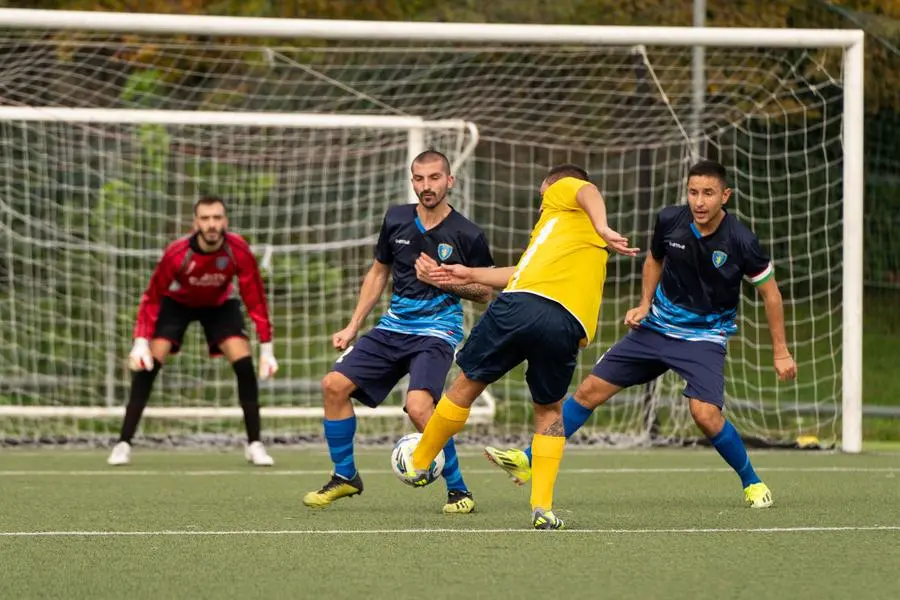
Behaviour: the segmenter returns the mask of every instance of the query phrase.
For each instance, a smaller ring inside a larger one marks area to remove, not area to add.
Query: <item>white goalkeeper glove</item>
[[[259,379],[264,380],[274,375],[278,369],[278,364],[273,353],[273,344],[270,342],[260,344]]]
[[[153,370],[154,365],[154,361],[150,351],[149,341],[145,338],[135,338],[133,347],[129,355],[129,368],[133,371],[137,371],[144,370],[149,371]]]

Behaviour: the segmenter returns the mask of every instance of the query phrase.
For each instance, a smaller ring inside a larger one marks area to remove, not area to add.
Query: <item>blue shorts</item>
[[[358,387],[350,396],[373,408],[381,404],[402,377],[408,373],[410,377],[408,390],[424,390],[430,393],[435,402],[440,399],[453,358],[453,349],[449,343],[437,337],[405,334],[375,328],[368,332],[338,358],[332,369],[344,375]]]
[[[721,407],[724,402],[724,372],[726,353],[725,347],[712,342],[682,340],[668,337],[654,331],[639,328],[631,331],[605,353],[592,369],[592,374],[610,383],[624,388],[652,381],[670,369],[682,377],[687,382],[682,394]]]
[[[566,394],[575,370],[580,341],[585,335],[580,323],[560,304],[533,294],[522,293],[504,293],[494,300],[473,329],[457,356],[457,364],[469,379],[489,384],[496,381],[523,361],[528,361],[526,380],[534,403],[544,405],[560,401]]]

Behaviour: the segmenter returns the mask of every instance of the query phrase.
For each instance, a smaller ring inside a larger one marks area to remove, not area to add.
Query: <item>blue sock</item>
[[[357,472],[353,457],[354,443],[354,438],[356,430],[356,419],[355,415],[349,418],[340,420],[324,420],[324,432],[332,462],[334,463],[334,473],[347,479],[353,478]]]
[[[727,419],[721,431],[710,439],[713,446],[723,458],[735,471],[739,476],[744,488],[752,484],[762,482],[751,465],[745,446],[734,426]]]
[[[572,395],[569,395],[563,403],[562,410],[562,416],[565,436],[567,439],[580,429],[593,414],[593,410],[584,407],[576,401]],[[532,460],[532,451],[530,446],[524,450],[530,464]]]
[[[450,438],[443,449],[445,460],[444,467],[442,473],[448,490],[468,491],[462,476],[457,453],[455,446],[454,439]]]

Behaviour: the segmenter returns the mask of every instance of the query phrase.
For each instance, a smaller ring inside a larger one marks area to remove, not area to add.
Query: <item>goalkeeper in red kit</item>
[[[259,378],[266,379],[274,374],[278,367],[272,348],[272,331],[264,289],[256,260],[245,240],[227,230],[226,207],[220,197],[202,197],[194,206],[194,233],[170,244],[160,260],[141,299],[134,331],[134,344],[129,357],[129,365],[134,372],[129,399],[119,440],[107,461],[111,465],[124,465],[130,462],[131,442],[151,393],[153,382],[168,356],[178,352],[190,322],[198,321],[203,328],[211,357],[225,355],[236,375],[239,401],[243,412],[248,442],[245,451],[245,458],[255,465],[268,466],[275,464],[260,440],[260,416],[257,378],[239,300],[232,297],[234,276],[238,278],[240,295],[255,326],[260,343]]]

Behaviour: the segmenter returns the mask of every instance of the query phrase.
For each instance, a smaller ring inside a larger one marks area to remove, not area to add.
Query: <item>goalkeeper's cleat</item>
[[[471,492],[462,490],[449,490],[447,502],[444,506],[442,512],[445,514],[468,514],[475,511],[475,503]]]
[[[485,448],[485,456],[494,464],[506,472],[513,480],[517,485],[522,486],[531,479],[531,466],[528,457],[524,451],[516,449],[502,450],[490,446]]]
[[[351,479],[347,479],[338,475],[333,473],[331,478],[320,490],[308,493],[303,497],[303,502],[307,507],[314,508],[324,508],[338,499],[361,494],[363,491],[363,483],[358,472]]]
[[[748,485],[744,490],[745,500],[749,507],[754,508],[767,508],[773,505],[773,500],[771,491],[763,482]]]
[[[114,447],[107,461],[108,465],[117,466],[126,465],[130,463],[131,446],[128,442],[120,441]]]
[[[246,460],[256,466],[274,466],[274,460],[267,452],[263,444],[259,441],[255,441],[246,446],[245,451],[245,456]]]
[[[537,530],[560,530],[565,529],[565,524],[563,520],[555,516],[552,510],[545,510],[538,508],[533,510],[533,527]]]

